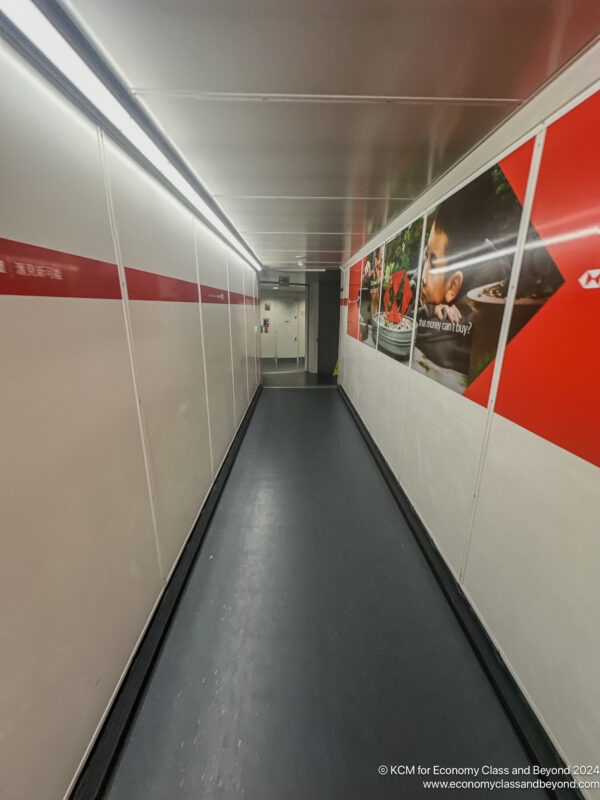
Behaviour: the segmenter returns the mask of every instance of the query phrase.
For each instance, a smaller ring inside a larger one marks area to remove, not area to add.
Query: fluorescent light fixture
[[[227,244],[259,271],[261,266],[254,256],[236,238],[218,216],[175,167],[66,40],[31,0],[0,0],[0,10],[20,31],[86,98],[161,174],[217,231],[226,240]]]
[[[301,268],[279,268],[278,271],[281,272],[297,273],[320,272],[327,272],[326,268],[305,268],[299,267]]]

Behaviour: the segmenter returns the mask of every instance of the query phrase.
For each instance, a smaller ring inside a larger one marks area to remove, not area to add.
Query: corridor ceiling
[[[71,0],[65,5],[203,182],[266,267],[296,267],[301,257],[308,267],[336,268],[520,105],[561,67],[600,33],[600,2],[593,0],[265,0]]]

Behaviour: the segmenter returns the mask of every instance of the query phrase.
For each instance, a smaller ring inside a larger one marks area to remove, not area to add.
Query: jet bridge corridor
[[[528,765],[530,761],[337,388],[325,389],[264,389],[213,517],[104,798],[108,800],[172,800],[234,798],[265,800],[430,797],[420,775],[379,775],[380,768],[403,765],[480,767],[487,764]],[[527,797],[545,797],[545,793],[530,791]]]
[[[588,0],[0,0],[0,800],[414,800],[418,798],[600,800],[600,426],[598,422],[600,387],[600,1]]]

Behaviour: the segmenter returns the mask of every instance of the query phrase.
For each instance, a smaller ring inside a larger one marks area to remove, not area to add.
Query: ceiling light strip
[[[146,132],[163,151],[204,200],[223,221],[246,248],[250,249],[237,230],[220,207],[215,199],[199,180],[180,154],[171,144],[158,128],[156,124],[144,107],[133,98],[128,88],[103,59],[84,32],[64,8],[61,0],[32,0],[64,38]]]
[[[181,199],[232,249],[259,272],[261,265],[250,249],[232,229],[231,223],[215,211],[198,190],[198,183],[195,187],[171,161],[169,157],[133,116],[131,108],[126,108],[49,19],[33,0],[0,0],[0,33],[46,77],[122,146],[126,143],[125,149],[149,171],[162,177],[162,183]]]

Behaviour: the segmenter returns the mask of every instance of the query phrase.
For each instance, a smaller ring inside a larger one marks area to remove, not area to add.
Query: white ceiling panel
[[[401,198],[410,199],[423,190],[426,184],[451,166],[455,160],[507,116],[515,106],[508,104],[464,105],[432,104],[410,105],[378,103],[280,103],[197,101],[187,98],[150,95],[142,99],[157,119],[169,121],[168,134],[215,195],[254,196],[333,196]],[[278,191],[273,191],[274,181],[278,181]]]
[[[287,264],[296,254],[341,263],[511,113],[546,80],[600,32],[600,3],[589,0],[370,0],[122,0],[69,0],[68,7],[136,97],[141,101],[263,261]]]
[[[230,218],[236,222],[241,231],[250,232],[265,230],[263,226],[268,221],[270,231],[338,232],[356,229],[374,232],[396,215],[406,206],[408,201],[368,200],[328,200],[268,199],[252,200],[228,198],[219,198],[220,205]]]
[[[589,0],[356,0],[134,0],[71,0],[70,5],[79,13],[132,86],[205,91],[375,95],[426,95],[524,98],[583,45],[600,26],[600,5]]]
[[[368,236],[365,232],[333,234],[329,233],[315,233],[311,234],[290,232],[280,233],[245,233],[244,236],[251,246],[265,254],[271,252],[287,253],[294,256],[301,256],[315,252],[337,252],[345,255],[354,244],[355,250],[367,241]]]

